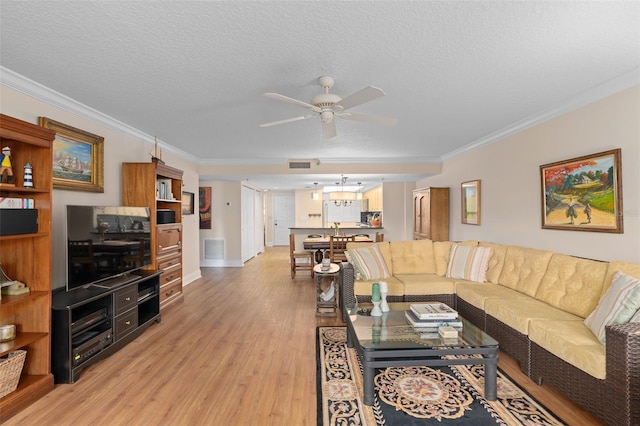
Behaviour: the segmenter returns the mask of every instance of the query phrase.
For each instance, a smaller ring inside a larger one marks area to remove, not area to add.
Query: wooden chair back
[[[295,278],[296,272],[298,270],[305,270],[310,271],[312,279],[314,277],[314,273],[313,269],[314,265],[314,253],[310,251],[295,251],[295,236],[292,232],[289,237],[290,253],[290,259],[289,259],[291,270],[291,278]],[[307,262],[303,263],[298,263],[296,259],[303,259]]]
[[[354,242],[355,238],[354,236],[334,236],[330,236],[329,256],[332,263],[337,263],[341,262],[346,261],[346,257],[345,253],[347,249],[347,243]]]
[[[375,237],[375,242],[383,242],[384,240],[384,234],[380,233],[381,232],[376,232]]]

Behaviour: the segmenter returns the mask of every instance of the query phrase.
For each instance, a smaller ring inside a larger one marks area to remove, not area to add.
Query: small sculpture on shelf
[[[32,174],[33,172],[31,164],[27,162],[24,167],[24,177],[23,184],[25,188],[32,188],[34,187],[33,182],[33,176]]]
[[[15,186],[13,182],[13,175],[11,157],[11,148],[7,146],[3,148],[0,156],[0,186]],[[7,180],[5,183],[5,173],[7,176]]]
[[[30,291],[29,287],[22,282],[13,280],[5,273],[0,264],[0,295],[19,295],[29,293]]]

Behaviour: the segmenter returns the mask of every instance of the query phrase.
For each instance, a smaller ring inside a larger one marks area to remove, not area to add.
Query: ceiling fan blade
[[[346,112],[335,114],[340,117],[345,119],[364,122],[368,122],[388,126],[392,126],[396,124],[398,120],[395,118],[385,116],[365,114],[352,112]]]
[[[334,137],[338,134],[336,132],[335,121],[333,118],[331,121],[327,122],[322,122],[323,134],[324,139],[329,139]]]
[[[295,117],[267,123],[261,124],[260,123],[259,127],[269,127],[277,125],[282,124],[298,121],[310,118],[314,116],[314,114],[310,114],[308,115]]]
[[[380,89],[373,86],[369,86],[353,94],[348,96],[335,104],[334,107],[337,111],[345,110],[364,103],[369,102],[385,95],[385,93]]]
[[[301,101],[282,95],[275,93],[264,93],[263,96],[276,100],[288,103],[306,108],[313,110],[315,112],[321,112],[320,108],[314,105]]]

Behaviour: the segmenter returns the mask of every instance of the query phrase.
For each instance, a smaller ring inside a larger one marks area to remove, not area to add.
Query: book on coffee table
[[[410,305],[410,309],[416,316],[420,320],[455,320],[458,316],[458,312],[454,310],[446,304],[439,302],[433,303],[419,303],[421,304],[414,303]]]
[[[405,315],[408,321],[413,327],[418,328],[430,328],[434,329],[437,334],[437,328],[444,326],[449,326],[461,329],[463,325],[461,320],[434,319],[426,320],[420,320],[415,314],[412,310],[406,310]]]

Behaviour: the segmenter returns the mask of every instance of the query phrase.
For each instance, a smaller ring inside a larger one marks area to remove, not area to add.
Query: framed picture
[[[194,213],[194,193],[182,191],[182,214],[185,215],[193,215]]]
[[[542,229],[552,229],[617,233],[623,233],[622,185],[621,178],[621,149],[617,149],[540,166],[542,190]]]
[[[200,225],[200,229],[211,229],[211,220],[212,216],[211,209],[212,208],[211,203],[211,187],[199,187],[199,205]]]
[[[53,188],[62,189],[95,192],[104,192],[104,169],[103,148],[104,138],[45,117],[39,117],[39,125],[55,131],[56,135],[53,145]]]
[[[480,225],[480,207],[481,193],[480,180],[475,180],[471,181],[461,183],[462,217],[462,224]]]

